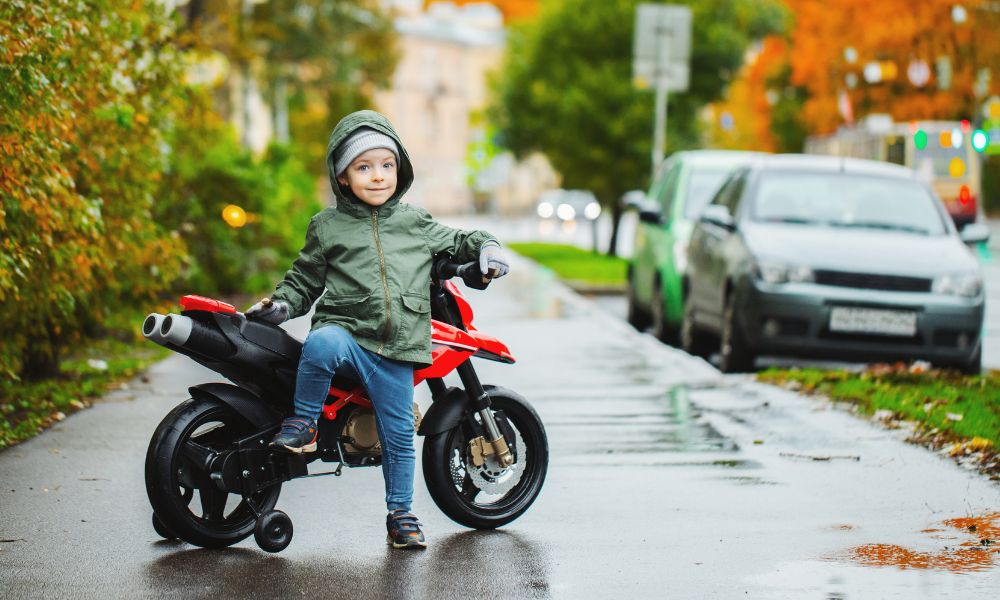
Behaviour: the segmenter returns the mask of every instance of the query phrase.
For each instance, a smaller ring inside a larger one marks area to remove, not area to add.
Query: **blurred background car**
[[[718,348],[721,371],[732,372],[751,370],[758,355],[845,359],[853,361],[923,359],[970,373],[980,372],[984,295],[979,263],[966,245],[986,241],[989,231],[977,224],[966,225],[961,238],[938,196],[910,169],[868,160],[798,155],[780,155],[758,159],[733,173],[718,191],[694,228],[688,250],[688,294],[681,330],[681,342],[686,351],[706,357]]]
[[[593,193],[585,190],[571,190],[555,189],[544,191],[540,196],[536,206],[536,214],[543,219],[555,218],[561,221],[594,221],[601,215],[601,207]]]
[[[687,247],[692,228],[698,216],[729,173],[762,154],[751,152],[701,150],[676,153],[663,162],[647,194],[631,192],[624,201],[627,207],[638,211],[639,221],[635,231],[634,250],[627,268],[627,317],[630,324],[642,331],[651,325],[656,338],[669,343],[676,343],[683,315],[684,290],[683,279],[687,265]]]

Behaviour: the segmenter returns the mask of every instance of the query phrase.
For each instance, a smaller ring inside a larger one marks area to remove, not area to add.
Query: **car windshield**
[[[696,220],[718,190],[725,179],[733,169],[733,167],[721,169],[693,169],[689,174],[684,208],[685,216],[691,220]]]
[[[766,172],[760,178],[753,207],[753,219],[757,221],[904,231],[928,235],[941,235],[947,232],[946,226],[935,204],[936,200],[927,189],[916,181],[878,176],[836,173],[780,172]]]

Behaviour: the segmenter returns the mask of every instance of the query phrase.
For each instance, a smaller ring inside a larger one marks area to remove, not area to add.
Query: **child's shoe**
[[[418,520],[412,513],[399,509],[388,513],[387,518],[387,543],[391,544],[393,548],[424,549],[427,545]]]
[[[317,448],[317,442],[318,434],[316,421],[307,417],[295,416],[284,419],[280,430],[272,440],[270,446],[286,450],[297,454],[314,452]]]

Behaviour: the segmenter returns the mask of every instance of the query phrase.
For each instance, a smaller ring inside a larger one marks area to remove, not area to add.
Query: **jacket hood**
[[[390,209],[396,205],[412,184],[414,179],[412,165],[408,152],[388,119],[380,113],[370,110],[361,110],[350,114],[341,119],[333,130],[328,141],[326,157],[331,186],[338,202],[338,206],[353,207],[362,203],[355,198],[345,195],[336,179],[333,153],[340,144],[359,128],[367,127],[389,136],[396,142],[400,152],[396,191],[382,207]]]

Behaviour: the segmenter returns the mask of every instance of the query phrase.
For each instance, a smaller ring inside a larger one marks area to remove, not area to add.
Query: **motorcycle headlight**
[[[934,279],[931,290],[935,293],[959,296],[972,298],[978,296],[982,291],[982,279],[980,275],[975,273],[962,273],[940,276]]]
[[[811,282],[815,281],[814,272],[808,267],[797,265],[790,265],[778,262],[764,261],[760,261],[755,264],[755,273],[758,279],[767,283],[775,284],[784,283],[798,283]]]
[[[673,245],[673,257],[675,269],[678,274],[682,274],[686,272],[688,261],[688,242],[685,240],[676,240]]]

